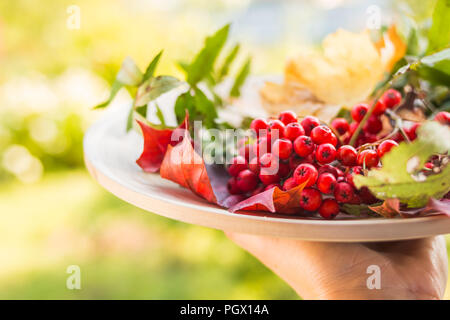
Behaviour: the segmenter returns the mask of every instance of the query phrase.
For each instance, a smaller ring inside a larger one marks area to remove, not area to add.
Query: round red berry
[[[285,161],[281,161],[280,163],[279,161],[279,168],[277,174],[281,177],[279,178],[284,178],[288,176],[291,172],[291,168],[290,167],[289,162]]]
[[[282,138],[285,130],[285,126],[284,123],[279,120],[275,119],[269,121],[269,125],[270,133],[274,139],[278,138]]]
[[[295,170],[293,176],[295,180],[298,185],[302,184],[306,182],[306,188],[315,184],[318,176],[318,172],[316,168],[311,164],[307,163],[303,163],[298,166]]]
[[[358,104],[354,106],[351,111],[351,115],[353,119],[355,122],[359,122],[363,119],[369,108],[367,104]]]
[[[240,156],[236,156],[231,160],[231,164],[228,167],[228,171],[230,175],[236,177],[239,173],[240,172],[246,169],[247,169],[247,163],[244,157]]]
[[[265,191],[265,186],[263,185],[259,185],[258,187],[251,192],[251,196],[257,195],[258,194],[264,191]]]
[[[312,129],[320,125],[320,120],[319,122],[318,118],[311,116],[306,116],[306,117],[302,119],[301,124],[305,131],[305,135],[309,135]]]
[[[420,123],[413,123],[412,125],[407,128],[404,129],[405,134],[407,135],[410,141],[414,141],[417,137],[417,130],[420,126]]]
[[[450,112],[442,111],[438,113],[437,113],[434,119],[440,123],[444,125],[450,125]]]
[[[291,170],[295,170],[299,164],[304,163],[304,159],[294,154],[294,155],[289,158],[289,166]]]
[[[382,123],[382,122],[378,116],[371,115],[364,126],[363,130],[372,134],[377,134],[381,131],[383,126]]]
[[[345,180],[349,183],[354,187],[355,187],[353,179],[354,175],[361,174],[359,175],[363,175],[363,171],[362,167],[358,166],[352,166],[349,171],[346,175]]]
[[[234,177],[233,177],[229,179],[227,185],[228,192],[233,195],[242,193],[242,192],[239,187],[238,187],[236,178]]]
[[[288,125],[290,123],[297,122],[297,115],[292,111],[284,111],[279,114],[278,119],[284,123],[286,125]]]
[[[265,154],[271,152],[271,147],[272,143],[270,133],[268,136],[260,137],[257,142],[257,155],[260,157]]]
[[[333,135],[335,137],[334,133],[332,132],[330,128],[324,125],[320,125],[311,130],[310,136],[312,140],[315,144],[319,144],[330,143],[335,144],[336,140],[333,139]]]
[[[330,163],[335,160],[336,154],[336,150],[334,146],[332,144],[328,143],[324,143],[319,145],[316,150],[315,155],[316,160],[321,164],[326,164]]]
[[[387,108],[391,109],[394,108],[400,104],[402,99],[402,96],[400,92],[394,89],[388,89],[388,90],[384,92],[381,98],[382,102],[383,101]]]
[[[284,133],[284,138],[286,138],[292,141],[293,141],[298,137],[304,135],[305,135],[305,131],[303,127],[297,122],[293,122],[286,125]]]
[[[276,173],[273,172],[272,168],[261,168],[259,176],[259,178],[264,185],[268,185],[278,183],[280,180],[280,176]]]
[[[326,172],[319,175],[317,181],[317,187],[319,191],[325,194],[330,194],[334,192],[334,190],[336,183],[336,178],[333,174]]]
[[[377,166],[379,161],[379,157],[377,151],[373,150],[366,149],[359,153],[357,160],[358,164],[358,165],[367,167],[368,168],[376,167]]]
[[[259,159],[258,157],[254,157],[249,163],[248,166],[249,170],[250,170],[256,174],[257,175],[259,175],[260,167]]]
[[[337,168],[331,165],[327,164],[323,165],[318,169],[318,174],[320,175],[324,173],[331,173],[336,179],[339,175],[339,172]]]
[[[350,184],[346,182],[339,182],[338,184],[337,182],[334,192],[334,196],[337,201],[343,203],[347,203],[351,201],[353,199],[354,195],[354,189],[351,184]]]
[[[237,187],[243,192],[247,192],[251,191],[255,189],[258,183],[258,179],[257,175],[248,169],[247,169],[240,172],[239,173],[236,179],[237,183]]]
[[[294,150],[297,155],[301,157],[305,157],[309,155],[314,151],[315,147],[315,145],[312,140],[309,136],[299,136],[294,142]]]
[[[266,134],[269,127],[269,125],[267,121],[263,118],[255,118],[251,123],[250,128],[255,131],[257,136],[263,135]]]
[[[274,143],[272,147],[272,153],[281,159],[288,159],[290,156],[292,152],[293,147],[292,146],[292,142],[288,139],[277,139]]]
[[[339,211],[339,206],[336,200],[332,199],[325,199],[320,206],[318,211],[321,216],[325,219],[332,219],[336,217],[338,215]]]
[[[348,166],[353,166],[357,164],[357,152],[355,148],[349,145],[344,145],[339,148],[337,152],[337,156],[338,160],[340,160],[343,165]]]
[[[384,102],[381,99],[376,102],[376,103],[372,113],[374,115],[380,115],[384,113],[387,107],[386,106]]]
[[[344,135],[349,129],[349,125],[348,121],[344,118],[336,118],[331,122],[331,126],[341,135]]]
[[[297,184],[294,177],[289,177],[291,178],[286,179],[283,184],[283,190],[286,191],[287,191],[297,186]]]
[[[281,185],[277,183],[275,183],[267,185],[264,189],[264,191],[272,189],[276,187],[279,187],[277,188],[282,189]]]
[[[300,207],[308,211],[316,211],[320,207],[322,200],[321,194],[318,190],[311,188],[306,188],[302,190],[300,197]]]
[[[398,146],[398,143],[393,140],[387,139],[389,140],[384,140],[384,141],[380,143],[377,150],[379,158],[382,158],[384,154],[385,154],[391,150],[394,147]]]
[[[266,153],[259,158],[259,163],[261,167],[266,168],[270,168],[274,170],[276,169],[277,171],[278,167],[278,163],[279,161],[278,159],[274,154],[270,153]]]

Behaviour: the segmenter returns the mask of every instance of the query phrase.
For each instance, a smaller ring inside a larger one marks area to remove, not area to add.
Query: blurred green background
[[[166,51],[157,73],[181,74],[174,62],[192,54],[201,47],[203,37],[227,22],[232,22],[232,38],[243,43],[243,51],[253,56],[253,73],[281,73],[286,58],[304,45],[316,43],[325,35],[340,26],[357,30],[365,26],[367,7],[376,3],[382,10],[382,20],[387,23],[397,16],[389,1],[355,1],[333,0],[308,1],[192,0],[16,0],[0,1],[0,299],[24,298],[101,299],[119,298],[180,299],[297,299],[295,292],[251,256],[231,243],[221,232],[174,221],[144,212],[116,198],[98,186],[84,169],[82,150],[83,133],[102,111],[92,111],[90,107],[104,99],[121,61],[128,55],[133,57],[142,68],[162,47]],[[68,290],[66,286],[68,265],[80,265],[82,277],[82,290]],[[412,6],[411,17],[416,13],[425,16],[433,1],[408,1]],[[80,29],[73,29],[68,21],[74,12],[72,5],[80,9]],[[114,103],[129,102],[128,94],[122,90]],[[403,10],[406,2],[393,4]],[[450,298],[450,292],[447,288],[446,298]]]

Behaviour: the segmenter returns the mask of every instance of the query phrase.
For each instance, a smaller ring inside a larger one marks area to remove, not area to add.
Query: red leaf
[[[387,199],[381,205],[377,206],[369,206],[369,209],[387,218],[391,218],[395,216],[400,213],[400,203],[398,199]]]
[[[231,213],[240,210],[267,211],[274,213],[293,214],[301,212],[302,210],[300,206],[300,199],[301,193],[306,183],[298,186],[287,191],[284,191],[276,187],[253,196],[236,204],[230,208]]]
[[[137,121],[142,130],[144,141],[143,151],[136,163],[146,172],[156,172],[159,170],[165,154],[169,145],[178,143],[178,139],[172,139],[173,133],[178,135],[173,137],[175,138],[182,133],[176,130],[183,129],[187,129],[188,123],[188,114],[178,128],[172,129],[157,129],[150,126],[145,123],[138,120]]]

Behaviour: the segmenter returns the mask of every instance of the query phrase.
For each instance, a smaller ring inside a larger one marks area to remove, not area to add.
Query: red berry
[[[288,162],[280,162],[279,164],[279,168],[277,174],[281,177],[279,178],[283,178],[287,176],[291,173],[291,169],[290,166]]]
[[[398,91],[394,89],[388,89],[388,90],[384,92],[381,98],[382,102],[383,101],[387,108],[391,109],[397,106],[401,103],[402,97],[401,93]]]
[[[267,122],[264,118],[255,118],[251,123],[250,128],[255,131],[257,136],[264,135],[267,133],[267,129],[269,128],[269,124]]]
[[[297,122],[293,122],[286,125],[286,127],[284,133],[284,137],[292,141],[293,141],[299,136],[305,135],[305,131],[303,127]]]
[[[370,150],[366,149],[359,153],[357,160],[359,166],[364,166],[364,164],[366,168],[370,168],[378,166],[379,158],[377,151],[373,150]]]
[[[281,121],[286,125],[287,125],[290,123],[297,122],[297,115],[292,111],[284,111],[280,113],[278,119]]]
[[[293,176],[295,178],[296,182],[298,185],[302,184],[306,182],[305,188],[314,185],[316,181],[318,176],[318,172],[316,168],[311,164],[307,163],[303,163],[298,166],[295,170]]]
[[[335,188],[334,195],[334,196],[337,201],[343,203],[347,203],[351,201],[353,199],[354,195],[354,189],[351,184],[350,184],[346,182],[338,182]]]
[[[318,211],[321,216],[325,219],[332,219],[336,217],[339,212],[339,206],[337,202],[333,199],[325,199],[320,206]]]
[[[311,116],[306,116],[301,122],[302,127],[304,128],[306,136],[307,135],[309,135],[312,129],[320,125],[320,120],[319,122],[318,118]]]
[[[345,134],[349,129],[349,124],[345,118],[336,118],[331,122],[331,126],[341,135]]]
[[[333,193],[336,183],[336,179],[334,175],[330,173],[325,172],[325,173],[319,175],[318,178],[317,183],[317,187],[321,192],[325,194],[329,194]]]
[[[257,144],[257,155],[260,157],[265,154],[271,152],[271,145],[272,143],[270,134],[267,136],[265,136],[258,139]]]
[[[277,183],[275,183],[267,185],[264,189],[264,191],[269,190],[273,188],[278,187],[280,189],[282,189],[281,185]]]
[[[410,141],[414,141],[417,137],[417,130],[420,126],[420,123],[414,123],[409,127],[404,129],[405,133],[408,137]]]
[[[260,165],[258,157],[254,157],[249,163],[248,165],[249,169],[257,175],[259,175],[260,169]]]
[[[259,185],[258,187],[251,192],[251,196],[257,195],[258,194],[264,191],[265,191],[265,186],[263,185]]]
[[[355,148],[349,145],[344,145],[339,148],[337,152],[337,156],[338,160],[340,160],[343,165],[348,166],[353,166],[357,164],[357,152]]]
[[[272,168],[261,168],[260,175],[259,173],[259,178],[264,185],[268,185],[272,184],[277,183],[280,181],[280,176],[276,173],[273,172]]]
[[[358,166],[353,166],[355,167],[350,168],[349,172],[347,173],[345,178],[347,182],[351,184],[354,188],[355,187],[353,179],[354,175],[361,174],[359,175],[363,175],[363,171],[362,167]]]
[[[440,123],[444,125],[450,125],[450,112],[442,111],[438,113],[437,113],[434,119]]]
[[[270,134],[272,135],[274,139],[278,138],[282,138],[285,130],[285,126],[284,123],[279,120],[275,119],[276,120],[270,120],[269,123]]]
[[[427,162],[424,164],[424,168],[429,169],[430,169],[430,170],[434,168],[434,164],[431,162]]]
[[[259,163],[262,168],[269,168],[275,171],[276,172],[278,169],[278,165],[279,161],[277,157],[274,154],[270,153],[266,153],[259,158]]]
[[[287,191],[297,186],[298,185],[295,181],[295,178],[293,177],[289,177],[291,178],[286,179],[283,184],[283,190],[286,191]]]
[[[327,164],[326,164],[322,166],[318,169],[318,174],[320,175],[324,173],[331,173],[336,179],[339,175],[339,172],[337,168],[331,165]]]
[[[398,146],[398,143],[393,140],[386,140],[382,142],[381,142],[377,150],[379,158],[382,158],[384,154],[385,154],[390,151],[393,147]]]
[[[292,152],[293,146],[292,148],[292,143],[290,140],[286,139],[277,139],[274,143],[272,147],[272,153],[281,159],[288,159],[290,156]]]
[[[305,157],[309,155],[314,151],[315,147],[315,145],[310,137],[306,136],[299,136],[294,142],[294,149],[295,153],[301,157]]]
[[[242,193],[242,192],[237,185],[237,181],[235,177],[233,177],[229,179],[227,185],[228,192],[233,195]]]
[[[332,143],[338,141],[333,139],[334,134],[331,130],[331,129],[324,125],[320,125],[311,130],[310,136],[313,142],[316,144]]]
[[[320,207],[322,200],[321,194],[318,190],[311,188],[306,188],[302,190],[300,198],[300,207],[308,211],[315,211]]]
[[[359,125],[359,123],[357,122],[352,122],[349,127],[349,133],[351,137],[355,132],[357,128]]]
[[[330,163],[335,160],[336,154],[336,150],[334,146],[332,144],[328,143],[324,143],[319,145],[316,150],[315,155],[316,160],[321,164],[326,164]]]
[[[240,172],[239,173],[236,179],[237,186],[240,190],[244,192],[248,192],[254,190],[256,187],[258,183],[258,179],[257,175],[248,169],[247,169]]]
[[[372,114],[378,116],[376,115],[380,115],[384,113],[387,107],[386,106],[384,102],[380,99],[381,100],[378,100],[373,110]]]
[[[247,163],[244,157],[240,156],[235,156],[231,161],[231,163],[228,168],[228,171],[230,175],[235,177],[243,170],[247,169]]]
[[[367,104],[358,104],[354,106],[351,111],[351,115],[353,119],[355,122],[359,122],[363,119],[369,108]]]
[[[378,116],[371,115],[364,126],[363,130],[372,134],[377,134],[381,131],[383,126],[382,123],[382,122]]]
[[[372,204],[378,201],[378,200],[370,191],[367,187],[362,187],[359,191],[359,196],[362,202],[366,204]]]
[[[304,163],[304,159],[299,157],[298,156],[294,154],[293,156],[289,158],[289,166],[291,170],[295,170],[299,164]]]

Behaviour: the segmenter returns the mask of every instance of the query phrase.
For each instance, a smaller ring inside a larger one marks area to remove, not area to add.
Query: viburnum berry
[[[350,202],[353,198],[354,194],[354,189],[351,184],[350,184],[346,182],[340,182],[336,184],[334,192],[334,196],[337,201],[342,203],[346,203]]]
[[[367,149],[360,152],[357,159],[358,165],[368,168],[376,167],[378,165],[379,161],[379,157],[377,151]]]
[[[378,116],[371,115],[364,126],[363,130],[372,134],[377,134],[381,131],[383,126],[382,122]]]
[[[270,153],[266,153],[259,158],[259,163],[262,168],[269,168],[273,170],[274,170],[275,173],[278,169],[279,160],[274,154]]]
[[[258,185],[260,186],[256,186],[258,187],[254,189],[250,194],[252,196],[256,195],[264,191],[265,191],[265,186],[263,185]]]
[[[306,188],[302,190],[300,197],[300,207],[308,211],[316,211],[320,206],[322,202],[322,198],[320,193],[318,190],[311,188]]]
[[[410,141],[414,141],[417,137],[417,130],[420,126],[420,123],[413,123],[412,125],[407,128],[404,128],[404,131],[405,133],[408,137]]]
[[[323,200],[319,208],[318,213],[325,219],[332,219],[336,217],[338,215],[339,211],[339,206],[336,200],[330,198],[328,199]]]
[[[289,162],[288,162],[283,161],[279,162],[279,168],[277,174],[281,177],[279,178],[284,178],[288,176],[291,172],[291,168],[290,167]]]
[[[283,184],[282,189],[285,191],[287,191],[297,186],[298,185],[295,181],[295,178],[293,177],[289,177],[291,178],[286,179]]]
[[[394,108],[400,104],[402,99],[402,96],[400,92],[394,89],[388,89],[388,90],[384,92],[381,98],[382,102],[383,101],[387,108],[391,109]]]
[[[256,174],[257,175],[259,175],[260,169],[259,157],[255,157],[249,162],[248,166],[249,170],[250,170]]]
[[[238,154],[239,152],[239,155],[245,158],[247,162],[255,157],[257,152],[257,148],[255,144],[249,143],[250,144],[246,144],[240,148],[239,149]]]
[[[289,158],[289,166],[291,170],[295,170],[299,164],[304,163],[304,159],[294,154],[294,155]]]
[[[354,106],[351,111],[351,115],[354,121],[359,123],[363,119],[369,108],[367,104],[362,103]]]
[[[233,177],[228,180],[227,185],[228,192],[233,195],[237,194],[241,194],[242,192],[238,186],[237,185],[237,181],[235,177]]]
[[[243,170],[247,169],[247,163],[244,157],[240,156],[236,156],[231,160],[231,164],[228,167],[228,171],[230,175],[235,177]]]
[[[332,143],[334,145],[337,140],[333,140],[333,135],[335,139],[335,136],[330,128],[324,125],[320,125],[311,130],[310,136],[313,142],[316,144]]]
[[[272,147],[272,153],[280,159],[288,159],[290,156],[292,152],[293,147],[292,146],[292,142],[288,139],[283,139],[277,139],[274,143]]]
[[[264,189],[264,191],[272,189],[276,187],[279,187],[277,188],[282,189],[281,185],[277,183],[275,183],[267,185]]]
[[[257,141],[257,156],[261,157],[263,154],[270,153],[271,151],[271,149],[272,143],[270,134],[266,135],[268,136],[260,137]]]
[[[261,168],[259,176],[259,178],[264,185],[268,185],[278,183],[280,180],[280,176],[276,173],[273,172],[272,168]]]
[[[312,140],[309,136],[299,136],[294,142],[294,150],[297,155],[301,157],[305,157],[311,154],[315,149],[315,145]]]
[[[297,122],[297,115],[292,111],[284,111],[279,114],[278,119],[284,123],[286,125],[288,125],[290,123]]]
[[[307,116],[302,119],[301,124],[305,131],[305,135],[310,135],[311,130],[316,127],[320,125],[320,121],[316,117],[312,116]]]
[[[357,152],[355,148],[349,145],[344,145],[339,148],[337,152],[337,159],[340,160],[343,165],[348,166],[353,166],[357,164]]]
[[[363,136],[363,144],[368,143],[373,143],[377,141],[378,140],[376,134],[372,134],[368,132],[365,132]]]
[[[376,103],[374,108],[372,112],[372,115],[378,116],[384,113],[387,107],[386,106],[384,102],[380,99],[376,102]]]
[[[334,146],[332,144],[328,143],[324,143],[319,145],[316,150],[315,155],[316,160],[321,164],[326,164],[330,163],[335,160],[336,154],[336,150]]]
[[[319,175],[317,181],[317,187],[319,191],[325,194],[330,194],[334,192],[334,190],[336,183],[336,179],[334,175],[330,173],[326,172]]]
[[[331,126],[341,135],[344,135],[349,129],[349,124],[345,118],[336,118],[331,122]]]
[[[251,123],[250,128],[255,131],[257,136],[263,135],[266,134],[269,127],[269,125],[265,118],[255,118]]]
[[[379,158],[382,158],[384,154],[385,154],[391,150],[394,147],[398,146],[398,143],[393,140],[387,139],[389,140],[383,140],[385,141],[381,142],[377,149],[377,151]]]
[[[336,179],[339,175],[339,173],[337,168],[331,165],[327,164],[323,165],[318,169],[318,174],[320,175],[324,173],[331,173]]]
[[[357,122],[352,122],[349,127],[349,133],[351,137],[355,132],[357,128],[359,125],[359,123]]]
[[[355,187],[353,179],[354,175],[360,174],[358,175],[363,175],[363,171],[362,167],[358,166],[353,166],[353,168],[352,166],[347,174],[346,173],[345,180],[349,183],[354,187]]]
[[[270,134],[275,138],[282,138],[284,134],[285,128],[285,127],[284,123],[279,120],[275,119],[273,119],[269,121],[269,126]]]
[[[286,138],[292,141],[293,141],[298,137],[304,135],[305,135],[305,131],[303,127],[297,122],[293,122],[286,125],[284,133],[284,138]]]
[[[257,175],[248,169],[247,169],[240,172],[239,173],[236,179],[236,183],[238,188],[243,192],[247,192],[251,191],[255,189],[258,183],[258,179]]]
[[[438,113],[437,113],[434,119],[435,120],[444,125],[450,125],[450,112],[442,111]]]
[[[311,164],[307,163],[303,163],[298,166],[295,170],[293,176],[295,180],[298,185],[302,184],[306,182],[305,188],[311,186],[315,184],[318,176],[318,172],[316,168]]]

